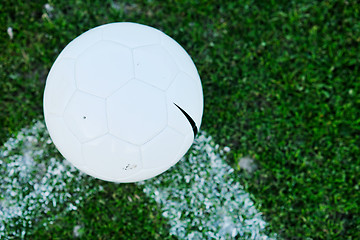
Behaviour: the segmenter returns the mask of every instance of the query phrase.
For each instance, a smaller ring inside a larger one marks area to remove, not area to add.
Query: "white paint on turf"
[[[76,210],[79,203],[85,198],[102,188],[99,186],[95,187],[85,183],[88,177],[77,170],[61,158],[54,148],[45,127],[44,123],[38,121],[30,128],[25,128],[20,131],[17,136],[8,140],[0,150],[0,192],[0,239],[26,239],[26,230],[30,229],[40,221],[45,226],[53,221],[55,217],[72,210]]]
[[[144,188],[144,192],[154,199],[161,205],[164,217],[168,219],[171,226],[170,233],[181,239],[230,239],[234,238],[249,239],[271,239],[265,233],[266,224],[261,215],[256,209],[253,202],[240,184],[234,179],[234,170],[223,161],[221,151],[217,145],[204,132],[200,132],[189,154],[168,171],[156,178],[138,183]],[[9,139],[0,150],[0,173],[2,177],[0,181],[0,239],[26,238],[26,229],[30,229],[40,221],[45,225],[51,223],[57,216],[76,209],[81,200],[101,190],[102,186],[89,184],[92,178],[80,173],[61,158],[55,149],[50,139],[43,122],[38,121],[32,127],[21,130],[16,137]],[[229,147],[225,147],[224,151],[230,151]]]
[[[249,195],[235,179],[234,169],[225,163],[222,156],[222,152],[219,148],[207,134],[202,131],[197,137],[189,155],[178,163],[168,171],[156,178],[151,180],[140,182],[144,187],[144,192],[153,198],[161,205],[164,217],[168,218],[171,226],[170,233],[182,239],[231,239],[235,238],[248,239],[275,239],[276,235],[269,236],[265,233],[267,224],[263,219],[261,213],[257,211]],[[229,151],[228,146],[223,149]]]

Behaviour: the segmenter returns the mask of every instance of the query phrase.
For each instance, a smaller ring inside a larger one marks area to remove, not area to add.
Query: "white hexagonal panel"
[[[89,94],[77,91],[71,99],[68,104],[65,110],[64,114],[64,118],[66,123],[68,127],[78,139],[82,142],[88,141],[105,134],[108,130],[107,128],[106,107],[105,100]]]
[[[82,154],[81,149],[81,144],[79,141],[69,129],[64,121],[63,117],[59,117],[52,114],[46,114],[45,117],[46,125],[49,131],[52,140],[55,145],[59,150],[64,157],[77,167],[81,167],[84,163]]]
[[[172,164],[172,165],[177,163],[176,162],[180,160],[187,152],[190,148],[193,143],[194,139],[194,136],[192,132],[184,136],[184,140],[181,146],[179,146],[179,150],[180,148],[178,155],[176,159],[178,159],[179,160],[175,160]]]
[[[113,136],[108,134],[95,140],[83,144],[83,153],[87,168],[91,169],[95,176],[101,179],[117,181],[120,181],[141,169],[142,167],[140,151],[139,147],[120,140]]]
[[[173,39],[166,35],[162,35],[161,38],[161,44],[164,49],[170,54],[180,69],[188,74],[197,81],[199,82],[200,86],[201,86],[200,78],[197,70],[196,67],[191,58],[185,50]]]
[[[59,57],[51,69],[47,79],[46,86],[44,94],[44,110],[49,113],[52,113],[58,115],[62,115],[65,109],[66,105],[76,89],[74,74],[75,60],[71,59],[61,58]]]
[[[122,181],[125,182],[136,182],[146,180],[155,177],[169,169],[169,166],[165,166],[165,167],[156,168],[146,169],[142,169],[138,172],[135,173]]]
[[[160,45],[151,45],[153,46],[148,46],[134,49],[134,54],[135,76],[140,80],[150,84],[163,90],[166,90],[174,79],[178,71],[178,68],[173,59]]]
[[[166,98],[164,93],[156,88],[142,82],[134,79],[121,88],[107,99],[107,108],[109,128],[110,132],[120,138],[135,144],[142,144],[148,141],[163,129],[167,123],[166,102]]]
[[[153,168],[157,168],[161,167],[166,166],[170,167],[172,162],[179,160],[178,154],[184,142],[185,136],[179,133],[168,127],[167,127],[153,139],[145,144],[141,146],[142,158],[143,165],[144,169]]]
[[[201,87],[198,86],[195,79],[191,78],[188,74],[181,72],[176,77],[174,81],[171,85],[167,92],[167,96],[169,101],[174,103],[183,109],[195,122],[197,127],[199,128],[201,121],[203,110],[203,96]]]
[[[114,23],[112,24],[104,25],[103,38],[105,40],[109,40],[117,42],[129,47],[133,48],[142,46],[146,45],[155,44],[160,42],[160,36],[161,32],[154,28],[139,24],[133,23]]]
[[[102,26],[100,26],[85,32],[70,42],[59,55],[63,57],[76,58],[83,52],[87,50],[87,48],[102,40]]]
[[[100,41],[89,48],[79,56],[76,62],[76,68],[75,73],[77,86],[79,89],[101,97],[106,97],[119,88],[132,78],[134,74],[133,66],[133,62],[131,50],[116,43],[108,41]]]

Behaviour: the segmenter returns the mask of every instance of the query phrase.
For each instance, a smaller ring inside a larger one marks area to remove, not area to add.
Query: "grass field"
[[[237,179],[251,195],[258,210],[262,212],[272,231],[278,234],[278,238],[291,239],[360,239],[360,157],[360,57],[360,5],[355,1],[228,1],[224,2],[216,1],[79,1],[1,1],[0,9],[0,142],[4,143],[24,127],[32,125],[34,119],[42,119],[42,95],[47,74],[56,57],[66,44],[79,34],[95,26],[116,21],[127,21],[138,22],[158,28],[175,39],[189,52],[198,68],[203,84],[205,105],[202,129],[212,136],[221,147],[229,146],[231,150],[227,155],[227,161],[237,172]],[[41,220],[27,230],[30,239],[72,238],[74,226],[81,226],[84,236],[92,236],[98,239],[117,239],[120,232],[123,239],[169,239],[169,224],[160,211],[161,206],[144,193],[141,186],[133,184],[116,185],[89,179],[89,186],[103,185],[101,193],[93,195],[79,204],[78,211],[72,211],[54,218],[54,223],[44,228]],[[239,160],[244,157],[254,158],[258,170],[251,174],[238,167]],[[126,196],[139,196],[130,202]]]

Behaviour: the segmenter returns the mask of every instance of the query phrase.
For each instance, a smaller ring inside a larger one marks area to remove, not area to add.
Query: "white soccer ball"
[[[80,170],[94,177],[104,180],[116,182],[134,182],[151,178],[165,171],[178,162],[190,147],[200,126],[203,112],[203,96],[201,82],[196,67],[188,54],[176,41],[157,29],[136,23],[111,23],[94,28],[82,34],[67,45],[57,58],[48,75],[44,95],[44,114],[47,127],[53,142],[64,157]]]

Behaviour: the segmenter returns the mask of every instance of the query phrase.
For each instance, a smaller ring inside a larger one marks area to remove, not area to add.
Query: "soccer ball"
[[[203,112],[203,96],[201,82],[196,67],[187,53],[176,41],[157,29],[136,23],[111,23],[94,28],[82,34],[67,45],[57,58],[48,75],[44,93],[44,113],[46,125],[53,142],[63,156],[80,170],[92,176],[103,180],[115,182],[134,182],[151,178],[165,171],[178,162],[190,147],[200,126]]]

